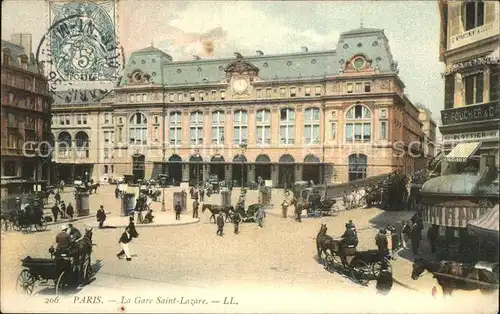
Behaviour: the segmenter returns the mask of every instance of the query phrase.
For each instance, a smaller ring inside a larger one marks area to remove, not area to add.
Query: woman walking
[[[132,236],[131,236],[129,227],[126,227],[125,230],[121,236],[119,240],[119,244],[120,244],[122,249],[117,255],[117,256],[120,260],[122,256],[125,255],[127,261],[131,261],[131,256],[129,250],[128,243],[130,243],[132,239]]]

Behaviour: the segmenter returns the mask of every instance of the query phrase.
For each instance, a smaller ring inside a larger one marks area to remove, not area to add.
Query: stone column
[[[301,164],[296,164],[294,165],[295,177],[295,182],[302,181],[303,179],[303,165]]]
[[[230,181],[232,181],[232,164],[226,164],[224,165],[225,169],[225,180]]]
[[[203,177],[202,175],[203,182],[206,182],[208,180],[209,176],[209,169],[210,165],[208,164],[204,164],[202,165],[203,169]]]
[[[255,171],[255,164],[247,164],[247,174],[248,174],[247,178],[247,182],[256,182]]]
[[[189,164],[185,163],[183,164],[182,165],[182,181],[184,182],[188,182],[189,180]]]
[[[273,187],[278,185],[279,177],[279,165],[277,164],[272,164],[271,167],[271,179],[273,183]]]

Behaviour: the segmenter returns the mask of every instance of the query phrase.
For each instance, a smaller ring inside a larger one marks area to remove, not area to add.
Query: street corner
[[[136,218],[135,221],[136,221],[135,226],[138,228],[157,227],[174,226],[178,226],[198,223],[201,220],[198,218],[193,218],[182,214],[180,220],[176,220],[174,215],[171,212],[170,214],[164,213],[157,213],[154,218],[154,222],[145,224],[143,223],[138,223]],[[129,216],[121,216],[119,217],[111,217],[106,220],[104,224],[104,228],[123,228],[129,225],[130,220]],[[86,227],[98,228],[100,222],[94,221],[85,224]]]

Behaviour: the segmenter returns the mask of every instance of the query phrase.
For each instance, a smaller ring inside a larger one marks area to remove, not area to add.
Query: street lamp
[[[246,151],[247,145],[247,144],[243,142],[239,145],[241,152],[241,164],[242,162],[241,169],[241,188],[243,188],[243,184],[244,170],[244,152]]]

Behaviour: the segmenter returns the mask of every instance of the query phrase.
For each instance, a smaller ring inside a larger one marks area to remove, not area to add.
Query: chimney
[[[308,52],[308,47],[304,46],[301,47],[302,51],[303,52]]]
[[[12,34],[11,37],[11,41],[14,45],[15,44],[24,48],[24,52],[27,56],[31,56],[32,52],[32,35],[30,34],[24,34],[18,33],[16,34]]]
[[[258,50],[256,51],[257,55],[262,56],[265,54],[260,50]]]

